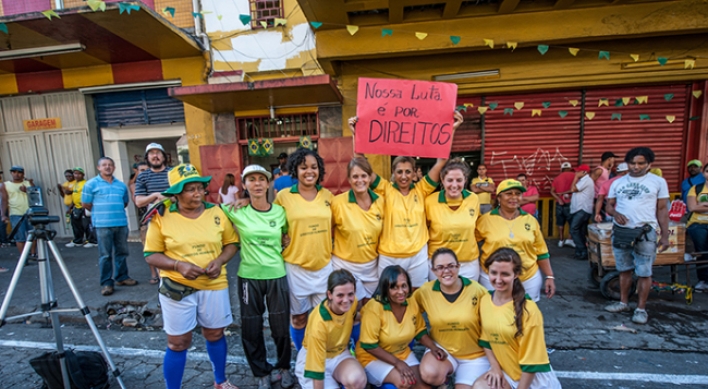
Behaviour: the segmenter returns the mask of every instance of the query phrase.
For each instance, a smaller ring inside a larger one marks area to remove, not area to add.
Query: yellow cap
[[[211,176],[201,177],[196,167],[190,164],[180,164],[172,169],[168,174],[168,178],[170,186],[162,195],[169,196],[180,194],[183,190],[185,184],[193,182],[200,182],[207,186],[211,180]]]
[[[526,189],[521,182],[518,181],[513,179],[506,179],[501,182],[497,187],[496,193],[497,195],[505,191],[507,191],[513,189],[519,189],[522,193],[526,191]]]

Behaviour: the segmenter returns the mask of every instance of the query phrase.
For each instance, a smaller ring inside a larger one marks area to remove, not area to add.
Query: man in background
[[[491,194],[495,191],[496,187],[493,179],[487,176],[487,169],[485,164],[479,164],[477,168],[478,177],[475,177],[470,184],[471,191],[477,194],[480,206],[480,213],[484,214],[490,211],[492,207],[491,198]]]
[[[84,169],[80,167],[75,167],[73,171],[75,182],[73,186],[72,199],[71,220],[71,224],[74,237],[73,241],[64,245],[69,248],[78,247],[90,248],[95,247],[97,243],[96,238],[91,225],[91,218],[90,211],[85,210],[82,205],[81,200],[83,189],[86,183]]]
[[[705,183],[705,177],[701,174],[702,164],[700,160],[694,159],[687,163],[688,177],[681,183],[681,196],[684,203],[687,203],[687,195],[689,190],[694,186],[700,184]]]
[[[604,209],[605,198],[609,192],[610,187],[612,183],[623,176],[627,174],[629,168],[627,162],[623,162],[618,165],[616,171],[617,175],[604,183],[600,188],[598,193],[596,193],[597,198],[595,202],[594,209],[594,218],[595,222],[600,223],[605,221],[603,209]]]
[[[6,223],[10,221],[12,230],[17,229],[14,239],[18,250],[21,255],[24,248],[28,233],[32,229],[28,219],[23,217],[29,209],[29,201],[27,193],[27,188],[34,186],[32,179],[25,179],[25,169],[21,166],[16,165],[11,167],[10,172],[13,180],[4,182],[0,195],[4,209],[2,213],[2,221]],[[31,258],[36,258],[36,245],[32,249]]]
[[[563,162],[561,165],[561,173],[553,180],[551,188],[551,194],[554,198],[556,202],[555,209],[555,223],[558,228],[560,238],[558,243],[558,247],[562,247],[566,245],[574,247],[573,239],[565,239],[565,225],[567,222],[570,226],[570,218],[571,214],[570,209],[571,193],[572,185],[575,175],[572,171],[572,166],[570,162]]]
[[[587,232],[588,222],[593,213],[594,197],[594,183],[590,175],[590,169],[588,165],[582,164],[575,169],[575,177],[572,183],[572,195],[570,209],[571,214],[570,229],[570,233],[575,246],[575,253],[574,258],[580,260],[587,260],[588,251],[587,248]]]

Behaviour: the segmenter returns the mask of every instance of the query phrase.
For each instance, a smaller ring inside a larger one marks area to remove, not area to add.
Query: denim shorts
[[[634,270],[635,274],[639,277],[652,277],[652,266],[656,258],[657,242],[657,233],[655,229],[652,229],[638,239],[633,248],[625,249],[620,249],[612,247],[616,263],[616,269],[621,272]]]
[[[555,217],[556,226],[563,227],[566,223],[570,223],[571,221],[570,204],[561,205],[556,203],[556,219]]]
[[[25,218],[22,224],[18,227],[13,240],[16,242],[25,242],[27,239],[28,232],[32,229],[29,222],[29,218]],[[24,216],[10,215],[11,226],[13,230]]]

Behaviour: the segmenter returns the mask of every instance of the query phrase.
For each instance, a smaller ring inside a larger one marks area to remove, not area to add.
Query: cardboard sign
[[[406,80],[359,78],[358,83],[357,111],[358,121],[356,127],[355,149],[357,153],[415,156],[434,158],[447,158],[450,152],[453,135],[454,112],[457,95],[457,85],[448,83]]]
[[[56,129],[62,129],[61,118],[56,117],[54,118],[35,119],[29,120],[23,120],[23,126],[25,131],[47,130]]]

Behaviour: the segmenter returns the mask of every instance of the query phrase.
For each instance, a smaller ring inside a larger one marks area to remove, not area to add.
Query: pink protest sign
[[[457,85],[448,83],[406,80],[359,78],[358,83],[357,111],[358,121],[356,127],[355,149],[357,153],[416,156],[432,158],[447,158],[450,152],[453,135],[454,112],[457,95]]]

